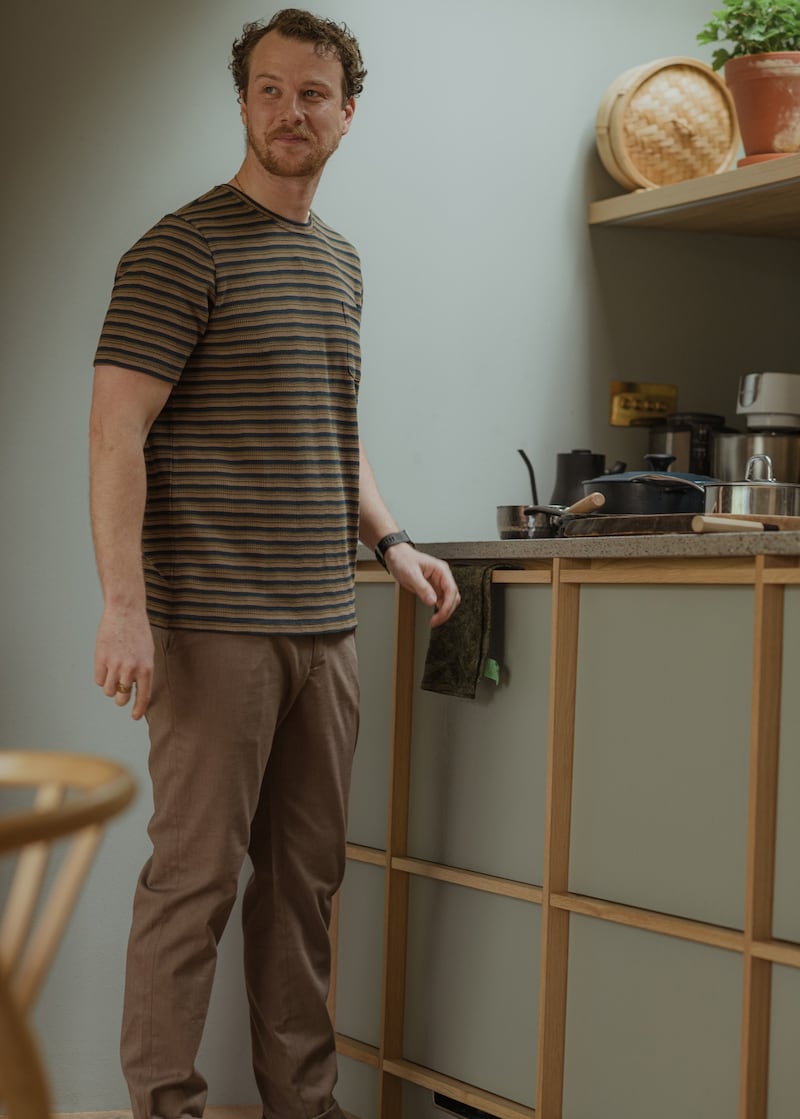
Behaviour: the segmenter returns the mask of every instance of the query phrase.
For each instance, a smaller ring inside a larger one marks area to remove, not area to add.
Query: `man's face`
[[[290,39],[273,30],[265,35],[256,45],[251,56],[247,92],[241,104],[241,113],[249,144],[260,163],[271,174],[282,177],[314,177],[320,174],[326,162],[348,130],[355,108],[354,98],[342,101],[343,68],[338,58],[316,54],[313,43]]]

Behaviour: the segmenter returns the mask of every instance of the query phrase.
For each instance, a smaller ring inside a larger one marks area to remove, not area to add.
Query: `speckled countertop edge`
[[[569,558],[722,557],[752,556],[761,554],[772,555],[800,556],[800,531],[775,531],[759,533],[691,533],[635,536],[612,536],[558,539],[430,542],[417,542],[418,548],[440,558],[455,561],[486,560],[539,560],[561,557]],[[359,546],[358,561],[375,559],[369,549]]]

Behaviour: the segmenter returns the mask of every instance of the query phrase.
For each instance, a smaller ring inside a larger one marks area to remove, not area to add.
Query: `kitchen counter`
[[[693,533],[633,536],[604,536],[564,539],[512,540],[434,542],[418,542],[419,549],[450,561],[533,561],[560,558],[609,559],[675,557],[740,557],[763,555],[800,556],[800,531],[776,531],[759,533]],[[366,548],[359,548],[359,562],[371,559],[372,555]]]

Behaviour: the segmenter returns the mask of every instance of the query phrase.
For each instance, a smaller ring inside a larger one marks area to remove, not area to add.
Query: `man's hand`
[[[402,543],[392,546],[387,550],[385,558],[388,570],[400,585],[412,592],[424,603],[434,609],[430,624],[435,628],[447,621],[460,603],[459,591],[449,567],[445,562],[415,549],[410,544]]]
[[[409,543],[399,543],[387,548],[385,555],[387,569],[401,586],[418,596],[421,601],[434,609],[430,625],[435,628],[447,621],[461,601],[459,591],[448,565],[443,561],[417,550]],[[359,442],[360,463],[359,468],[359,538],[371,551],[386,535],[398,532],[398,524],[391,515],[379,493],[376,481],[362,444]]]
[[[131,613],[106,609],[103,614],[97,636],[95,656],[95,683],[120,707],[126,706],[135,686],[135,698],[131,714],[134,721],[142,718],[148,708],[152,686],[154,646],[148,618],[144,612]]]

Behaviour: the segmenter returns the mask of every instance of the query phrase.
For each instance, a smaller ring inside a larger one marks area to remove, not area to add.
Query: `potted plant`
[[[712,12],[712,17],[697,35],[697,42],[703,45],[722,42],[730,45],[717,48],[713,53],[712,66],[715,70],[723,70],[735,104],[745,157],[739,161],[740,165],[800,152],[800,0],[724,0],[725,8]]]

